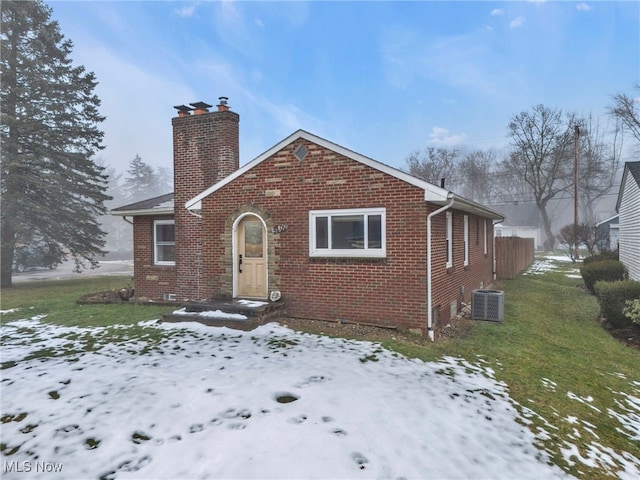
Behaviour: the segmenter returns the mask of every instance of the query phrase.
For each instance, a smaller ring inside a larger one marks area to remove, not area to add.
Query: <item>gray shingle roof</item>
[[[169,193],[160,196],[144,200],[116,208],[112,209],[110,213],[122,215],[125,214],[130,214],[130,212],[144,212],[148,211],[148,214],[152,214],[155,210],[158,213],[166,213],[170,210],[173,213],[174,205],[174,193]]]

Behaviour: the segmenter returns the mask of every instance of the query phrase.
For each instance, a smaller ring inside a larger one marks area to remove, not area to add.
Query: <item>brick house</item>
[[[114,209],[113,214],[132,218],[134,233],[134,280],[136,296],[152,299],[200,300],[218,296],[265,299],[281,293],[289,316],[380,325],[428,333],[433,340],[435,327],[445,323],[469,301],[473,289],[486,287],[493,279],[493,223],[504,218],[495,211],[300,129],[245,165],[239,168],[239,115],[229,109],[223,96],[216,111],[209,111],[210,106],[201,102],[192,108],[180,106],[178,116],[172,119],[174,151],[174,193]]]

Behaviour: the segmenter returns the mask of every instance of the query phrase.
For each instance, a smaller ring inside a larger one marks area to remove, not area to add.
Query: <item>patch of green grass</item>
[[[23,282],[14,284],[11,288],[2,290],[2,310],[19,309],[14,312],[3,314],[1,319],[2,323],[14,320],[33,317],[39,315],[47,315],[41,321],[62,325],[85,327],[90,326],[131,325],[141,321],[159,318],[164,313],[170,312],[173,308],[149,305],[123,304],[101,304],[81,305],[75,303],[83,295],[125,287],[130,281],[130,277],[98,276],[67,280]]]
[[[446,355],[478,361],[494,370],[496,379],[507,383],[511,397],[523,407],[533,411],[530,428],[536,433],[546,432],[550,437],[542,445],[551,453],[553,462],[577,477],[594,479],[617,478],[616,467],[589,468],[579,462],[570,467],[560,452],[571,444],[577,446],[582,456],[587,457],[588,449],[596,444],[613,449],[617,455],[627,452],[640,459],[640,442],[634,441],[609,411],[623,413],[628,396],[639,398],[640,391],[640,352],[626,347],[610,336],[598,323],[599,310],[596,298],[580,289],[581,279],[568,278],[564,271],[552,271],[541,275],[520,275],[516,279],[502,282],[497,287],[505,292],[505,317],[502,323],[474,322],[463,337],[423,346],[385,341],[386,346],[408,356],[430,361]]]

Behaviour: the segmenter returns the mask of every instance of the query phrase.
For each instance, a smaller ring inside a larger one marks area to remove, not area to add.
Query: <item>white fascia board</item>
[[[164,208],[162,209],[141,209],[137,210],[115,211],[110,211],[110,214],[116,216],[147,216],[170,215],[174,214],[174,208]]]

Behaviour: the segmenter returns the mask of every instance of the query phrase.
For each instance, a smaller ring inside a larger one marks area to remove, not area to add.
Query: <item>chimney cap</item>
[[[200,101],[201,102],[190,103],[191,106],[195,107],[195,109],[202,110],[207,110],[207,109],[212,107],[212,105],[210,105],[204,102]]]
[[[174,108],[180,112],[188,113],[189,112],[195,109],[192,108],[184,105],[183,105],[174,106]]]

